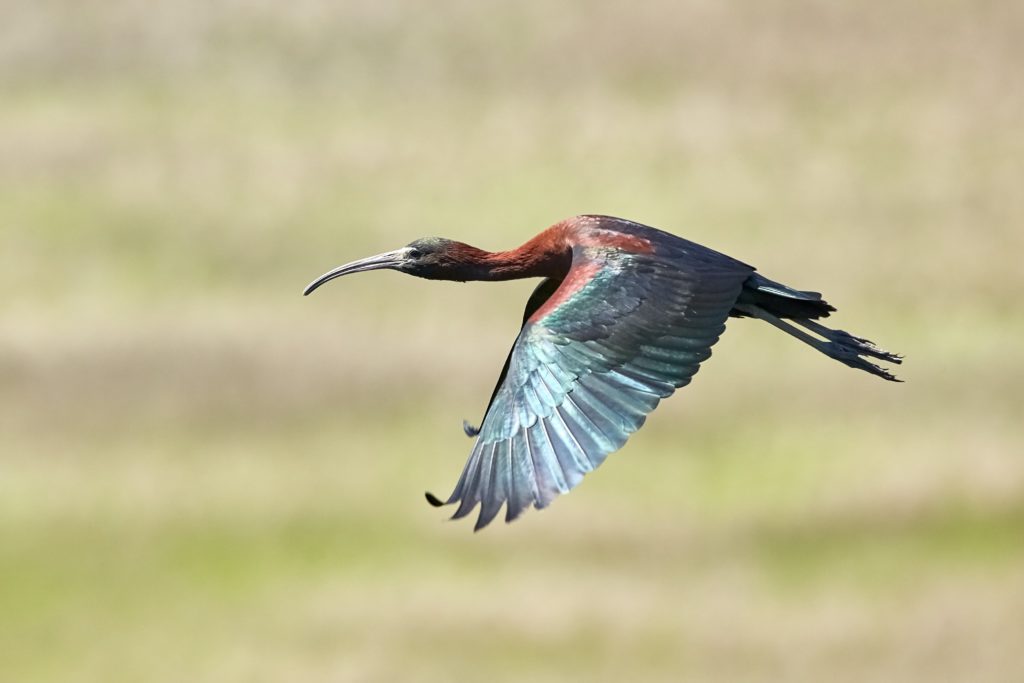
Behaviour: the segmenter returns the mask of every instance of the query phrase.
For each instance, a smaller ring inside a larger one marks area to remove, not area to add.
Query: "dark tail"
[[[828,316],[835,308],[824,301],[819,293],[796,290],[754,274],[748,279],[731,315],[738,317],[753,317],[761,319],[815,348],[826,355],[851,367],[863,370],[890,381],[901,381],[887,370],[869,361],[865,357],[872,358],[896,364],[902,364],[902,357],[879,348],[867,339],[856,337],[844,331],[829,328],[815,321]],[[783,319],[791,320],[812,334],[799,329]]]

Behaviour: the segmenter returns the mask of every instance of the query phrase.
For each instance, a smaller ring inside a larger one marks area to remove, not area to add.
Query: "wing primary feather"
[[[474,469],[476,465],[474,454],[479,446],[479,442],[477,442],[469,459],[464,467],[454,488],[448,499],[444,503],[445,505],[452,504],[458,501],[462,498],[468,478]]]
[[[620,374],[634,379],[638,381],[654,384],[665,387],[670,396],[674,387],[674,380],[666,374],[638,367],[633,364],[628,367],[624,366],[620,366],[614,371]]]
[[[564,493],[575,487],[582,479],[583,474],[576,465],[574,457],[570,448],[570,443],[559,434],[552,435],[555,413],[539,422],[550,445],[555,462],[561,472],[560,482],[565,488],[560,492]]]
[[[655,396],[662,397],[660,388],[652,386],[649,381],[644,382],[635,377],[621,371],[621,367],[617,367],[606,372],[605,375],[616,383],[635,391],[641,392]]]
[[[528,451],[528,445],[525,440],[525,433],[520,429],[510,440],[510,451],[513,470],[511,478],[511,492],[507,512],[507,521],[517,518],[527,506],[539,497],[532,461]]]
[[[528,428],[522,426],[521,431],[522,435],[520,441],[524,451],[523,463],[528,466],[529,471],[524,473],[530,486],[531,495],[534,502],[543,496],[541,486],[543,474],[538,468],[534,455],[528,433]]]
[[[623,417],[625,426],[632,425],[641,420],[656,406],[659,399],[656,395],[645,393],[639,393],[622,386],[614,386],[602,375],[595,374],[583,379],[581,383],[597,397],[599,401],[617,414]]]
[[[587,378],[582,378],[572,393],[576,399],[576,404],[599,429],[609,438],[616,449],[622,445],[626,439],[625,432],[628,424],[621,415],[616,414],[603,404],[600,398],[582,381]]]
[[[507,442],[507,446],[505,450],[507,461],[507,477],[506,488],[507,494],[505,522],[509,523],[521,514],[524,506],[520,504],[516,483],[516,478],[514,452],[514,439],[510,438]]]
[[[582,474],[593,470],[592,466],[582,446],[567,425],[560,406],[546,421],[549,430],[555,431],[558,439],[562,445],[562,449],[556,452],[559,456],[563,471],[575,473],[573,487],[582,478]],[[561,461],[564,453],[565,461]]]
[[[511,444],[510,440],[506,439],[499,442],[496,448],[495,455],[495,469],[498,473],[495,478],[496,482],[496,490],[502,502],[506,502],[510,500],[512,493],[512,482],[513,478],[511,454]]]
[[[683,371],[686,364],[680,363],[670,363],[658,360],[645,356],[638,356],[632,363],[634,367],[646,371],[671,376],[678,376]]]
[[[498,486],[499,479],[498,475],[499,467],[497,451],[499,446],[502,442],[496,442],[492,445],[489,458],[490,466],[486,486],[481,494],[481,509],[473,531],[479,531],[492,521],[499,511],[504,500]]]
[[[540,444],[536,442],[536,430],[532,427],[524,430],[524,438],[533,466],[538,495],[534,502],[534,508],[541,509],[545,507],[558,495],[559,490],[557,484],[553,481],[552,472],[541,460],[544,456],[540,451]]]
[[[607,455],[617,449],[617,439],[605,433],[604,429],[581,407],[574,392],[566,397],[567,403],[572,405],[575,413],[589,424],[589,429],[584,425],[580,425],[586,434],[591,437],[598,444],[598,448],[588,449],[584,451],[593,468],[597,467],[606,459]]]
[[[470,513],[480,499],[480,483],[483,460],[482,447],[478,441],[478,445],[471,457],[471,462],[467,469],[471,467],[472,471],[468,476],[462,491],[458,492],[461,499],[460,504],[452,518],[459,519]]]

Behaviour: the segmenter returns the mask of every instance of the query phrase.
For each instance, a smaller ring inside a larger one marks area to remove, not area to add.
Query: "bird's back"
[[[581,215],[569,220],[571,225],[582,234],[591,233],[599,237],[603,233],[616,233],[636,238],[646,244],[652,256],[676,261],[679,266],[710,267],[721,270],[752,273],[756,268],[732,257],[700,244],[650,226],[620,218],[603,215]]]

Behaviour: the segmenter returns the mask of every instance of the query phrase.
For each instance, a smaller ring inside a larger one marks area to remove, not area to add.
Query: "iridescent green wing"
[[[569,491],[640,428],[658,402],[689,382],[723,331],[728,316],[752,268],[707,250],[695,258],[693,252],[664,249],[643,255],[610,248],[577,248],[569,275],[541,306],[531,297],[536,312],[526,320],[509,357],[466,466],[447,504],[459,503],[454,518],[466,517],[478,503],[482,505],[475,529],[483,528],[506,504],[506,522],[517,518],[528,505],[543,509],[558,495]]]

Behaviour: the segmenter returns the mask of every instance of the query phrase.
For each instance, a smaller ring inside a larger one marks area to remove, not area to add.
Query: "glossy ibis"
[[[568,492],[639,428],[661,400],[689,382],[724,330],[729,316],[761,319],[840,362],[893,382],[899,380],[867,358],[900,364],[901,357],[878,348],[866,340],[816,322],[836,310],[814,292],[796,290],[761,276],[753,267],[711,249],[647,226],[614,217],[585,215],[559,222],[515,250],[494,253],[442,238],[418,239],[407,246],[334,268],[307,286],[305,294],[342,275],[386,268],[429,279],[460,281],[544,277],[527,301],[521,329],[502,370],[479,429],[464,424],[465,432],[476,441],[459,480],[446,502],[426,494],[432,505],[459,504],[453,518],[465,517],[480,503],[476,529],[486,526],[505,504],[507,522],[517,518],[528,505],[544,509],[557,495]]]

